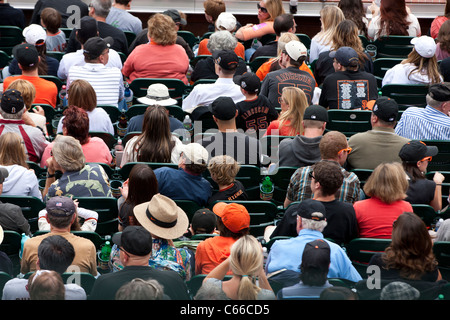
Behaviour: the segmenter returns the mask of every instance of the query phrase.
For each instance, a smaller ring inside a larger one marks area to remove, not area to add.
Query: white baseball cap
[[[36,45],[36,43],[40,40],[45,42],[47,37],[45,29],[41,26],[37,24],[31,24],[23,30],[23,35],[25,39],[25,41],[29,44]]]
[[[436,47],[437,47],[436,43],[434,39],[428,36],[423,36],[419,37],[416,37],[411,40],[411,44],[413,44],[415,49],[419,55],[425,58],[430,58],[434,56],[435,55]]]
[[[232,32],[234,31],[236,27],[237,21],[233,14],[232,14],[228,12],[222,12],[218,17],[216,21],[216,28],[220,30],[224,29],[228,31]]]
[[[297,62],[299,58],[303,56],[307,57],[307,49],[303,43],[299,41],[296,40],[292,40],[285,45],[285,50],[289,56],[291,58]]]

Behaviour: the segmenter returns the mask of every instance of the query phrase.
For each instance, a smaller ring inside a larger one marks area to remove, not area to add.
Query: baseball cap
[[[301,262],[302,267],[312,268],[319,269],[328,269],[330,262],[330,248],[329,244],[325,241],[321,239],[318,239],[307,243],[306,244],[303,251],[302,258],[302,264]]]
[[[428,94],[432,99],[441,102],[450,101],[450,88],[446,85],[442,83],[438,83],[438,84],[431,85],[429,89]]]
[[[337,50],[338,51],[333,51],[329,53],[330,58],[335,58],[341,65],[345,67],[350,66],[357,66],[359,63],[359,59],[358,54],[353,48],[349,47],[342,47]]]
[[[250,227],[250,216],[247,210],[243,205],[234,203],[217,202],[212,209],[215,214],[220,217],[224,225],[231,231],[236,233],[242,230]]]
[[[298,61],[300,57],[304,56],[305,58],[307,55],[307,49],[303,43],[299,41],[295,40],[292,40],[285,45],[285,49],[284,49],[289,56],[291,58],[296,61]]]
[[[421,160],[426,157],[430,156],[432,157],[438,155],[438,148],[435,146],[428,146],[421,141],[415,140],[407,143],[400,149],[399,153],[399,157],[404,161],[413,163]]]
[[[304,113],[303,120],[311,120],[328,122],[328,116],[327,109],[319,105],[310,105],[310,106],[306,108]]]
[[[238,67],[239,59],[237,55],[234,51],[230,50],[219,50],[213,52],[212,56],[214,59],[215,63],[216,63],[222,68],[226,70],[234,70]]]
[[[381,291],[380,300],[418,300],[420,296],[420,291],[413,287],[411,285],[401,281],[395,281],[386,285]]]
[[[423,36],[419,37],[412,38],[410,43],[414,45],[414,48],[419,55],[425,58],[430,58],[434,56],[435,55],[436,47],[437,47],[436,43],[434,39],[428,36]]]
[[[110,48],[111,45],[113,41],[114,40],[110,37],[103,39],[99,37],[94,37],[87,40],[84,45],[83,54],[88,55],[89,59],[95,59],[99,57],[103,52],[105,49]]]
[[[261,85],[261,81],[259,77],[255,74],[250,72],[247,72],[242,75],[237,77],[236,81],[239,86],[246,91],[251,93],[255,93],[259,92]]]
[[[115,233],[112,238],[112,240],[118,247],[122,247],[125,252],[138,256],[144,256],[149,254],[152,250],[152,238],[151,233],[141,226],[128,226],[120,233]]]
[[[77,28],[78,38],[83,40],[84,41],[88,40],[90,38],[97,36],[98,32],[98,25],[96,20],[92,17],[88,16],[85,16],[80,19],[79,28]]]
[[[208,161],[209,155],[208,151],[200,144],[198,143],[190,143],[182,146],[182,151],[185,157],[189,160],[189,164],[202,164],[206,165]]]
[[[236,27],[237,21],[234,15],[229,12],[223,12],[221,13],[220,13],[217,19],[215,24],[217,29],[222,30],[226,30],[232,32],[234,31]]]
[[[47,37],[45,29],[40,25],[36,24],[31,24],[23,30],[23,35],[25,39],[25,41],[29,44],[35,45],[40,42],[45,42]]]
[[[232,98],[224,96],[223,96],[216,98],[212,103],[210,107],[211,112],[217,119],[225,121],[229,120],[235,117],[236,115],[237,108],[235,103],[232,99]]]
[[[8,89],[2,94],[1,103],[1,107],[4,112],[11,114],[15,114],[23,109],[25,105],[24,104],[23,98],[20,91],[13,89]]]
[[[76,209],[76,206],[74,202],[71,198],[64,196],[57,196],[50,198],[46,203],[46,208],[47,214],[58,217],[64,217],[69,216],[75,213]]]
[[[396,101],[387,97],[381,97],[376,100],[376,101],[372,109],[372,112],[379,118],[384,121],[389,122],[393,122],[397,119],[398,113],[398,105]]]
[[[37,50],[35,46],[34,45],[26,44],[21,44],[13,48],[13,54],[16,58],[19,64],[23,66],[30,67],[34,66],[38,63],[39,59],[39,55]]]
[[[210,210],[206,208],[204,208],[197,210],[194,214],[191,222],[192,226],[192,230],[195,232],[200,229],[205,233],[209,233],[213,232],[216,226],[216,222],[217,220],[216,215]]]
[[[175,23],[179,23],[182,25],[187,25],[187,21],[181,17],[180,13],[175,9],[171,9],[164,11],[163,14],[171,17]]]
[[[0,183],[1,185],[8,176],[9,176],[9,172],[6,168],[2,167],[0,167]],[[1,240],[0,242],[1,244]]]
[[[312,199],[308,199],[301,201],[297,208],[297,215],[303,218],[313,220],[319,221],[326,220],[326,210],[323,204],[319,201]]]

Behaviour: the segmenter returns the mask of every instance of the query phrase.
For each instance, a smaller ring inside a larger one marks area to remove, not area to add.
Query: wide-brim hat
[[[138,98],[137,101],[143,104],[151,105],[155,105],[168,106],[175,105],[177,104],[177,100],[170,97],[169,90],[164,84],[156,83],[158,84],[153,84],[148,87],[147,91],[147,95],[144,97]]]
[[[179,207],[176,204],[173,200],[161,194],[155,194],[150,201],[135,206],[133,211],[139,223],[154,236],[160,238],[169,240],[179,238],[187,231],[189,224],[189,220],[185,212]]]

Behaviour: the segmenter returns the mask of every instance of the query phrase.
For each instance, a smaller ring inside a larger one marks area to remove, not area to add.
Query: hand
[[[442,183],[445,179],[444,174],[443,176],[440,172],[436,172],[433,177],[433,181],[437,184],[442,184]]]
[[[55,172],[57,168],[57,164],[53,157],[49,157],[46,161],[47,170],[48,174],[55,174]]]
[[[31,112],[32,110],[32,112],[40,115],[45,116],[45,112],[43,108],[42,107],[37,105],[30,109]]]
[[[127,199],[128,195],[129,187],[129,179],[127,179],[122,185],[122,187],[119,187],[119,189],[121,193],[121,195],[125,198],[123,199]]]

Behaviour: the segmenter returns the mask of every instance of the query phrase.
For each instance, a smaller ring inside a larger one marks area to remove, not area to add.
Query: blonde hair
[[[284,87],[282,91],[281,99],[283,99],[289,106],[288,110],[282,113],[279,118],[279,130],[283,126],[288,119],[290,122],[288,126],[291,128],[289,136],[293,136],[299,134],[303,134],[304,129],[302,125],[303,117],[305,111],[308,106],[308,101],[304,91],[296,87]]]
[[[402,64],[406,64],[410,63],[416,66],[408,75],[408,78],[413,73],[417,72],[421,74],[427,74],[430,82],[429,84],[435,84],[441,82],[441,78],[438,65],[436,56],[434,55],[430,58],[422,57],[414,48],[409,54],[406,59],[401,62]]]
[[[148,21],[148,34],[149,38],[157,44],[162,46],[173,45],[176,43],[177,36],[176,25],[172,18],[164,14],[156,13]]]
[[[5,166],[17,164],[22,166],[28,169],[27,158],[24,147],[22,139],[17,133],[11,132],[6,132],[0,136],[0,164]]]
[[[11,83],[8,87],[8,89],[14,89],[19,90],[23,98],[25,106],[28,110],[30,110],[35,99],[36,94],[36,90],[33,84],[30,82],[26,80],[21,79],[17,79],[12,82]]]
[[[321,31],[312,38],[323,45],[330,45],[332,42],[332,37],[335,32],[337,25],[345,19],[345,17],[342,11],[339,7],[332,5],[328,5],[321,9],[320,14],[321,19],[322,23],[321,27]]]
[[[210,173],[212,178],[217,184],[222,185],[230,185],[234,181],[236,176],[240,169],[240,165],[233,157],[226,155],[219,155],[221,156],[216,156],[210,159],[208,166],[208,169]]]
[[[263,256],[261,246],[255,237],[249,235],[245,235],[238,239],[232,246],[230,252],[230,267],[234,275],[241,276],[241,278],[238,289],[238,300],[256,300],[258,294],[261,289],[254,283],[253,279],[261,270],[263,263]]]
[[[406,174],[401,164],[397,162],[391,163],[383,163],[377,166],[369,177],[363,188],[364,192],[371,197],[375,197],[387,204],[390,204],[396,201],[406,198],[406,192],[409,186],[406,176]]]
[[[272,21],[277,17],[280,15],[285,13],[282,2],[281,0],[263,0],[266,6],[267,12],[268,12],[270,16],[266,21]]]
[[[283,32],[278,40],[277,49],[277,59],[279,58],[282,52],[285,48],[285,45],[291,41],[295,40],[296,41],[300,41],[300,40],[296,34],[289,32],[285,32],[284,34]]]
[[[85,165],[85,158],[80,142],[75,138],[71,136],[58,135],[54,141],[54,144],[52,148],[52,152],[54,157],[56,161],[61,167],[67,171],[78,171],[82,169]]]

